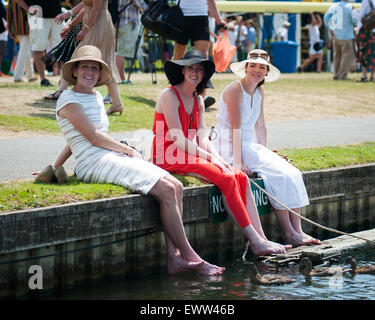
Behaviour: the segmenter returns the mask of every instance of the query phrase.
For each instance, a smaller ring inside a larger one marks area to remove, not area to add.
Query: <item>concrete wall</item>
[[[112,199],[99,200],[31,210],[0,213],[0,296],[17,296],[41,294],[108,277],[128,277],[153,272],[166,272],[166,251],[164,237],[161,228],[157,202],[151,197],[140,195],[131,195]],[[332,228],[352,232],[373,228],[375,224],[375,164],[303,173],[304,179],[311,203],[308,207],[302,209],[302,214],[312,220]],[[224,256],[230,258],[239,258],[247,242],[237,227],[230,221],[214,224],[210,223],[209,196],[211,185],[201,187],[186,188],[184,194],[184,222],[187,235],[192,245],[203,258],[214,260]],[[266,234],[271,240],[282,241],[275,215],[271,213],[260,217]],[[31,265],[40,265],[43,271],[43,290],[30,290],[29,281],[34,273],[28,271]],[[303,222],[304,231],[314,236],[325,239],[336,235]]]

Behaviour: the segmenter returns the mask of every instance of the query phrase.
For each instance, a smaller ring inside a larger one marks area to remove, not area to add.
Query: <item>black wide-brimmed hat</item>
[[[176,85],[180,83],[184,80],[184,76],[182,73],[182,68],[185,66],[189,66],[200,63],[203,63],[205,70],[205,75],[202,81],[205,85],[205,87],[214,88],[209,80],[215,72],[215,67],[214,63],[206,58],[204,53],[196,49],[192,49],[186,53],[183,59],[177,60],[170,60],[165,63],[164,67],[165,73],[171,85]]]

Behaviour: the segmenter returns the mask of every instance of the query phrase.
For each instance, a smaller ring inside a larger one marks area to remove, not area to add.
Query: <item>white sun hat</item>
[[[230,64],[230,70],[237,75],[242,78],[246,76],[245,67],[247,63],[258,63],[263,64],[269,66],[269,70],[265,78],[265,82],[269,82],[276,81],[280,77],[280,73],[279,69],[272,65],[269,60],[269,55],[266,51],[259,49],[254,49],[249,52],[246,60],[241,61]]]

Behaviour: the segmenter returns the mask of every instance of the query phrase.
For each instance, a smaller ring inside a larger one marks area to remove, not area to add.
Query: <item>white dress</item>
[[[76,167],[75,171],[78,179],[87,182],[111,183],[124,186],[142,193],[147,194],[152,187],[158,182],[158,180],[168,174],[168,172],[142,159],[127,156],[118,152],[112,151],[94,146],[71,124],[69,120],[58,116],[58,111],[65,107],[68,103],[77,103],[81,105],[85,114],[97,129],[103,133],[107,133],[109,124],[104,105],[102,95],[95,90],[95,94],[86,94],[80,93],[70,90],[65,90],[61,95],[57,101],[56,116],[59,126],[63,133],[64,137],[69,145],[76,161]]]
[[[299,208],[309,204],[309,200],[303,180],[301,172],[271,150],[256,142],[254,127],[259,116],[261,105],[261,95],[257,88],[253,98],[243,89],[240,81],[243,94],[243,100],[241,106],[241,125],[242,147],[242,162],[249,167],[252,172],[256,172],[263,180],[266,191],[272,195],[276,199],[291,209],[295,208]],[[222,93],[219,104],[219,111],[217,117],[216,138],[213,134],[213,143],[216,149],[227,162],[233,165],[232,132],[228,110]],[[284,210],[286,209],[270,199],[271,205],[277,209]]]

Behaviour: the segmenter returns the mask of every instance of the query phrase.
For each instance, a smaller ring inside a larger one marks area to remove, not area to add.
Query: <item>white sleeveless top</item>
[[[156,183],[163,177],[168,174],[168,172],[140,158],[127,156],[121,153],[94,146],[71,123],[68,119],[57,116],[58,124],[66,140],[70,147],[76,161],[76,167],[75,171],[79,180],[90,182],[111,183],[124,186],[142,193],[146,195]],[[70,90],[65,90],[61,95],[57,101],[56,113],[70,103],[76,103],[80,105],[85,114],[96,129],[105,134],[107,133],[109,124],[104,105],[102,95],[97,91],[93,94],[86,94],[80,93]]]
[[[208,16],[208,10],[207,1],[205,0],[180,0],[180,7],[185,17],[186,16]]]
[[[58,111],[69,103],[76,103],[81,105],[85,114],[98,130],[104,133],[108,132],[109,123],[106,114],[102,96],[99,91],[94,90],[95,94],[84,94],[76,92],[72,90],[64,90],[63,92],[57,101],[56,116],[58,124],[68,144],[69,144],[76,161],[76,171],[79,172],[97,163],[102,156],[107,152],[107,150],[93,146],[71,123],[68,119],[59,117],[58,115]]]
[[[320,41],[320,33],[319,26],[317,25],[312,26],[312,24],[308,24],[307,26],[309,34],[309,40],[310,44],[313,44]]]
[[[250,140],[255,142],[253,133],[255,124],[258,119],[260,113],[261,101],[261,96],[258,87],[255,91],[253,97],[246,92],[243,88],[240,80],[237,80],[241,86],[243,95],[243,99],[240,107],[241,113],[241,121],[242,139]],[[217,130],[228,130],[229,133],[230,141],[232,140],[232,135],[230,119],[228,109],[223,97],[224,92],[223,92],[220,99],[219,106],[219,111],[217,117]]]

